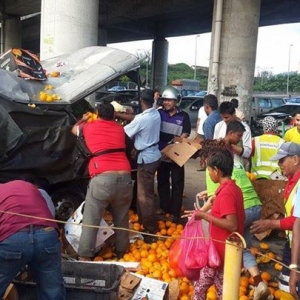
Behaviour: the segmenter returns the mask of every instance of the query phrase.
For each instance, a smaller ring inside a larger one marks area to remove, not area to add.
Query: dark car
[[[184,111],[188,113],[190,118],[192,128],[195,128],[197,123],[198,115],[199,108],[203,106],[204,97],[189,96],[185,96],[187,97],[182,97],[179,107]]]
[[[270,110],[269,112],[265,113],[263,113],[257,116],[254,126],[252,127],[252,131],[254,135],[259,135],[263,133],[262,122],[265,117],[270,116],[274,117],[277,120],[278,124],[278,132],[282,134],[287,130],[293,126],[293,122],[292,118],[293,114],[297,111],[300,111],[300,103],[286,103],[286,104]]]

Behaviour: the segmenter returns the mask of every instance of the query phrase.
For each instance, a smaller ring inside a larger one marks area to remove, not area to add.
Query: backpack
[[[86,144],[83,134],[83,126],[81,129],[79,126],[79,132],[73,153],[72,152],[71,162],[71,166],[73,170],[74,175],[76,178],[89,177],[90,177],[88,171],[88,166],[89,160],[93,157],[98,156],[109,153],[120,152],[125,152],[125,149],[123,148],[108,149],[106,150],[100,151],[93,153],[89,150]]]

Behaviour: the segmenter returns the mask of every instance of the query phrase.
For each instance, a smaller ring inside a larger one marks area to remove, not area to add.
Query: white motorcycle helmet
[[[166,86],[163,90],[161,98],[164,99],[172,99],[176,101],[177,102],[177,106],[179,105],[181,98],[181,96],[178,90],[175,88],[171,86]]]

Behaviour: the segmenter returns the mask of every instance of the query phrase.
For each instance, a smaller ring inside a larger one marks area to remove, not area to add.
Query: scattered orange
[[[270,281],[271,277],[271,274],[269,272],[265,271],[264,270],[261,274],[261,278],[266,281]]]
[[[279,271],[281,271],[283,269],[283,265],[279,263],[275,263],[274,268]]]
[[[282,290],[276,290],[274,293],[275,300],[276,299],[280,299],[282,294],[281,291]]]
[[[261,249],[265,250],[269,249],[269,244],[267,243],[260,243],[260,245],[259,245]]]

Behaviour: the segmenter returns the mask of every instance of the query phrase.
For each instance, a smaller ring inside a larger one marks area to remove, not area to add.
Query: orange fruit
[[[179,288],[181,293],[184,294],[188,294],[189,292],[189,284],[186,282],[184,281],[180,283],[180,288]]]
[[[156,261],[157,261],[157,259],[156,254],[152,253],[148,255],[148,261],[152,262],[152,263]]]
[[[275,263],[274,268],[279,271],[282,271],[283,267],[283,265],[279,263]]]
[[[47,94],[44,92],[40,92],[39,96],[39,100],[42,101],[46,101],[47,97]]]
[[[56,71],[54,71],[51,73],[51,77],[59,77],[60,76],[60,72]]]
[[[269,244],[267,243],[260,243],[260,245],[259,245],[261,249],[262,249],[266,250],[269,249]]]
[[[239,296],[246,295],[247,293],[247,288],[244,286],[239,286]]]
[[[249,300],[249,297],[245,295],[243,295],[239,297],[239,300]]]
[[[217,296],[215,292],[211,291],[207,292],[206,296],[207,298],[205,299],[210,300],[217,300]]]
[[[97,261],[103,261],[103,258],[101,256],[97,256],[92,260]]]
[[[243,277],[240,277],[240,286],[243,286],[247,288],[249,284],[249,278],[245,276],[241,276]]]
[[[270,281],[271,277],[271,274],[269,272],[265,271],[264,270],[261,274],[261,278],[266,281]]]
[[[280,299],[281,297],[281,293],[282,295],[281,290],[276,290],[274,293],[275,300],[276,299]]]

